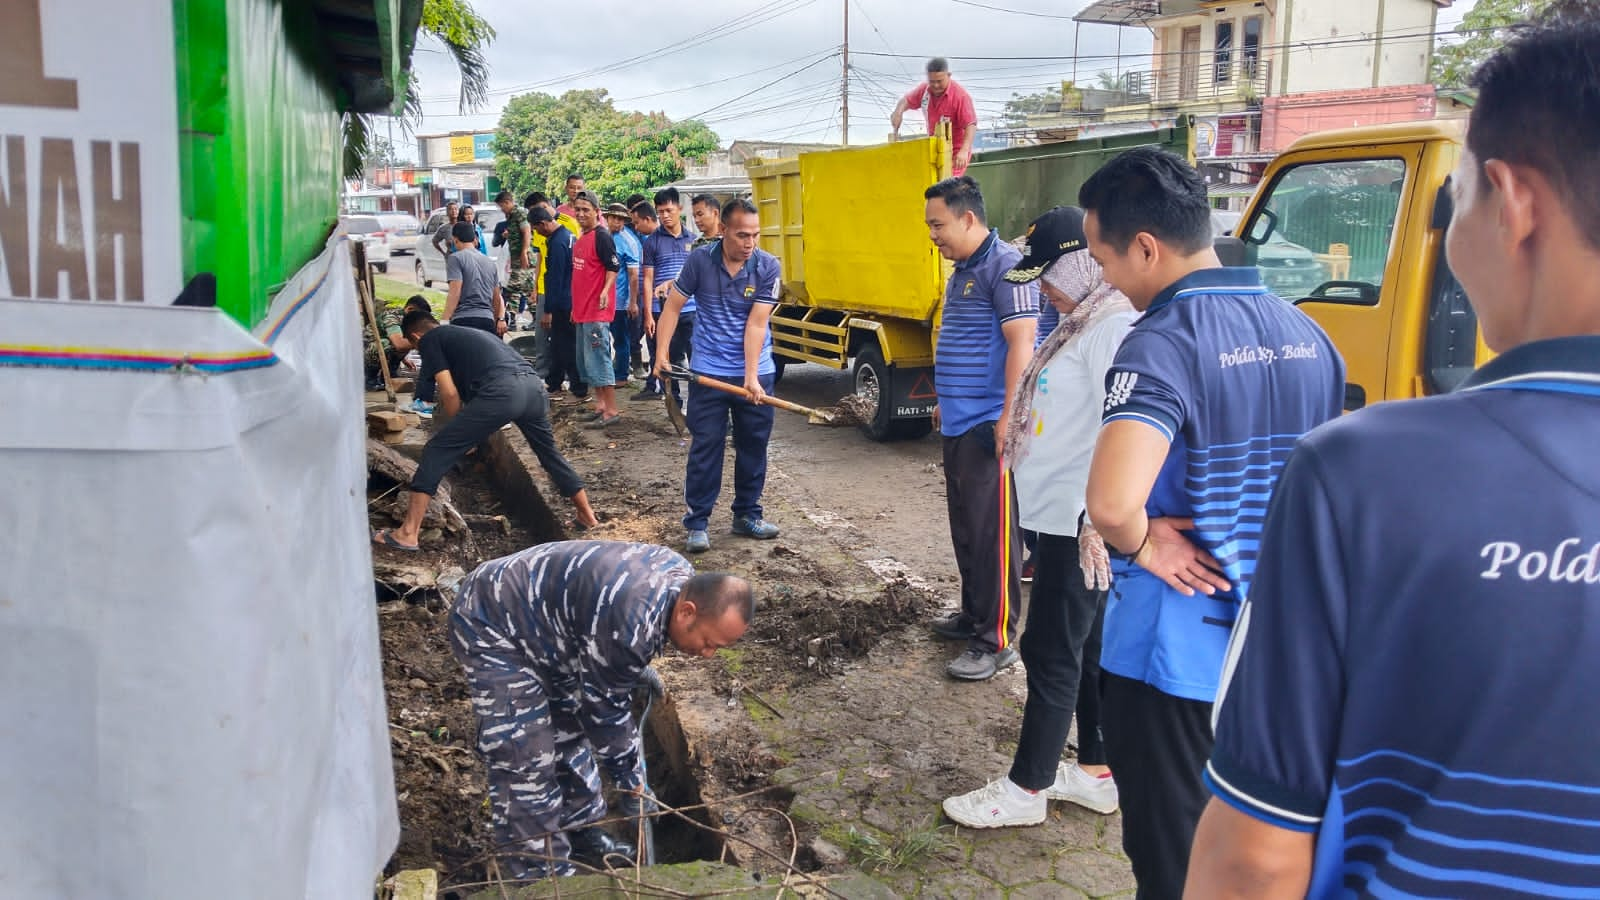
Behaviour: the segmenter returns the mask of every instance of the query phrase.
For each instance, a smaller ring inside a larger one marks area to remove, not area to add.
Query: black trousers
[[[453,319],[449,324],[480,330],[499,337],[496,318],[481,318],[473,317]]]
[[[1028,691],[1017,749],[1009,776],[1018,786],[1036,791],[1050,787],[1067,740],[1074,712],[1078,713],[1080,763],[1105,764],[1099,716],[1099,635],[1107,593],[1086,588],[1078,562],[1077,538],[1039,533],[1034,557],[1035,575],[1025,628],[1017,644],[1026,670]]]
[[[767,473],[767,450],[775,418],[775,408],[765,404],[753,404],[743,398],[699,384],[691,384],[685,416],[691,439],[686,466],[684,495],[688,511],[682,520],[686,530],[705,530],[721,489],[726,446],[730,425],[735,456],[732,511],[735,518],[762,518],[761,500]],[[701,379],[710,379],[742,386],[743,378],[701,375]],[[759,377],[765,391],[772,391],[774,378],[770,375]]]
[[[569,311],[551,312],[552,324],[549,332],[548,349],[550,361],[549,371],[545,377],[546,388],[551,394],[560,391],[564,381],[569,382],[572,395],[581,397],[587,395],[588,387],[579,371],[577,361],[577,332]]]
[[[474,397],[428,441],[410,486],[413,491],[434,495],[445,473],[469,450],[477,446],[506,424],[515,423],[563,497],[571,497],[584,488],[584,482],[557,448],[548,415],[548,397],[536,374],[530,369],[518,369],[493,377],[480,387]]]
[[[995,422],[985,422],[957,437],[944,437],[943,450],[948,512],[953,548],[961,580],[961,615],[975,630],[970,648],[991,654],[1010,645],[1016,629],[1020,588],[1017,516],[1010,475],[1003,469],[994,447]]]
[[[1209,796],[1200,777],[1212,750],[1211,703],[1173,697],[1143,682],[1107,673],[1103,674],[1104,732],[1108,761],[1116,777],[1123,816],[1123,844],[1137,880],[1139,900],[1175,900],[1182,896],[1194,831]]]

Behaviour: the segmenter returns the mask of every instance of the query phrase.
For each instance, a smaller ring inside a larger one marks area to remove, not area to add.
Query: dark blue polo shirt
[[[1263,287],[1255,268],[1216,268],[1193,273],[1159,294],[1130,331],[1108,372],[1104,422],[1132,420],[1151,425],[1172,442],[1168,456],[1145,507],[1148,515],[1193,518],[1192,539],[1216,558],[1234,589],[1211,596],[1183,596],[1149,573],[1125,560],[1117,560],[1104,624],[1102,669],[1143,682],[1173,696],[1209,702],[1214,698],[1230,631],[1253,575],[1261,529],[1271,491],[1296,438],[1341,413],[1345,369],[1329,338],[1313,320]]]
[[[1038,315],[1039,297],[1037,283],[1019,285],[1005,281],[1002,276],[1023,257],[1015,246],[999,240],[994,230],[974,255],[956,264],[947,286],[935,352],[935,384],[941,416],[941,434],[957,438],[983,422],[999,420],[1005,401],[1005,373],[1008,345],[1000,328],[1003,323],[1022,318],[1032,318]]]
[[[729,274],[722,258],[722,243],[719,239],[692,251],[677,276],[678,290],[697,298],[698,308],[691,344],[691,358],[694,371],[718,376],[741,378],[745,375],[744,336],[751,311],[757,304],[776,305],[781,279],[780,263],[772,254],[757,248],[735,276]],[[772,375],[776,370],[771,351],[771,332],[768,328],[764,337],[758,365],[758,375]]]
[[[1241,811],[1283,828],[1319,832],[1311,895],[1592,897],[1600,894],[1600,465],[1600,337],[1543,341],[1515,349],[1484,366],[1455,394],[1373,406],[1318,429],[1295,449],[1272,504],[1255,584],[1229,655],[1233,675],[1219,701],[1216,744],[1206,777],[1215,794]]]
[[[686,260],[698,235],[686,222],[680,222],[681,234],[675,238],[663,228],[659,228],[645,239],[642,246],[641,269],[653,268],[653,285],[675,280]],[[684,291],[687,301],[680,313],[685,314],[695,313],[697,309],[696,299],[692,292]],[[655,299],[652,289],[652,311],[658,314],[662,308],[662,302]]]

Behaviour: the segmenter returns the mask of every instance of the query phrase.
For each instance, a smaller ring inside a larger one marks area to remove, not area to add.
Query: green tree
[[[1025,95],[1014,93],[1011,98],[1005,102],[1001,116],[1004,126],[1010,128],[1026,127],[1028,116],[1060,110],[1062,99],[1061,86],[1048,86],[1044,91]]]
[[[702,157],[719,146],[716,134],[699,121],[674,123],[662,113],[642,113],[617,110],[605,89],[567,92],[559,97],[536,93],[513,97],[502,114],[495,143],[497,175],[506,188],[519,195],[535,189],[558,195],[568,174],[582,174],[590,188],[609,200],[681,178],[688,161]]]
[[[607,125],[615,123],[621,117],[604,89],[568,91],[558,98],[545,93],[531,93],[513,97],[502,112],[493,146],[496,156],[496,173],[505,187],[519,196],[531,190],[547,190],[553,179],[564,177],[565,171],[556,176],[551,173],[551,159],[556,150],[571,142],[581,126],[591,121]]]
[[[1556,0],[1479,0],[1455,29],[1462,40],[1437,48],[1433,59],[1431,76],[1434,84],[1441,87],[1464,87],[1479,64],[1503,44],[1507,29],[1529,21],[1552,4]]]

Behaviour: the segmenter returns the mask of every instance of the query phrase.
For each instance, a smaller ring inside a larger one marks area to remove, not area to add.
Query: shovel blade
[[[688,432],[687,425],[680,403],[670,390],[664,390],[664,403],[669,417],[680,439],[686,437]]]

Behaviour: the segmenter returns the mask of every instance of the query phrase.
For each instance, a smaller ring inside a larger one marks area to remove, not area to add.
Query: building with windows
[[[493,144],[494,130],[480,131],[458,131],[417,136],[418,161],[416,183],[423,193],[426,208],[438,207],[451,199],[478,206],[500,191],[499,180],[495,177]]]
[[[1436,94],[1428,79],[1438,11],[1453,0],[1139,0],[1095,0],[1074,17],[1078,23],[1147,29],[1154,37],[1149,67],[1117,72],[1118,95],[1102,99],[1102,109],[1077,112],[1077,118],[1104,124],[1168,122],[1180,115],[1196,116],[1197,158],[1217,183],[1250,181],[1260,165],[1304,134],[1327,129],[1434,118]]]

